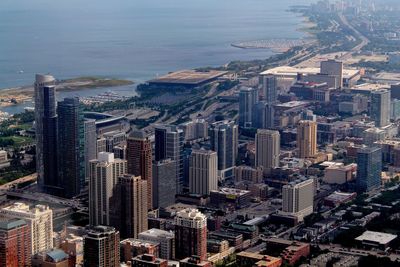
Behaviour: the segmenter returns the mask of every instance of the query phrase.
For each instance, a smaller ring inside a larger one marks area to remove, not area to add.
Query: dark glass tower
[[[64,192],[65,197],[70,198],[78,195],[85,182],[85,172],[84,149],[84,118],[78,98],[65,98],[64,100],[58,103],[57,112],[58,110],[58,150],[59,154],[58,157],[59,161],[58,165],[59,169],[59,175]]]
[[[179,129],[175,126],[157,126],[155,129],[155,161],[157,162],[162,160],[169,159],[175,161],[176,167],[176,182],[177,184],[176,189],[178,194],[182,192],[183,187],[184,183],[183,170],[183,154],[184,134],[183,130]]]
[[[369,147],[367,148],[363,148],[358,151],[357,158],[357,191],[362,192],[367,192],[380,187],[381,185],[382,160],[382,153],[381,148],[377,147]]]
[[[53,76],[49,75],[38,75],[36,77],[34,94],[35,106],[35,118],[36,140],[36,167],[38,175],[38,185],[41,190],[50,194],[61,195],[63,190],[62,190],[57,171],[57,124],[56,101],[56,95],[55,80]]]

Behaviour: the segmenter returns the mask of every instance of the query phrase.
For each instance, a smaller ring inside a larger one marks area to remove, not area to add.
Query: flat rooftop
[[[382,245],[385,245],[397,238],[397,235],[390,234],[379,232],[370,231],[366,231],[360,236],[356,238],[356,240],[361,241],[371,242],[378,243]]]
[[[316,67],[297,67],[285,66],[282,66],[270,69],[269,69],[259,74],[262,75],[272,75],[287,76],[291,76],[296,77],[298,73],[305,74],[305,75],[310,74],[316,74],[320,73],[320,68]],[[356,69],[343,69],[343,78],[347,79],[359,74],[360,71]]]
[[[210,82],[228,73],[227,71],[217,71],[213,70],[207,71],[185,70],[180,70],[182,71],[173,72],[163,76],[148,81],[148,83],[153,84],[160,85],[164,84],[165,85],[175,85],[192,86],[196,86]]]

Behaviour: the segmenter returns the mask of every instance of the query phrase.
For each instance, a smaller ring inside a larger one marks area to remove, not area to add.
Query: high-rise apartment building
[[[35,118],[36,153],[36,168],[38,176],[38,184],[40,189],[45,192],[56,195],[62,195],[63,193],[61,182],[58,178],[57,155],[57,124],[56,101],[56,90],[54,77],[50,75],[43,75],[37,74],[34,86]]]
[[[357,191],[362,192],[367,192],[373,189],[379,188],[381,185],[382,160],[382,152],[381,148],[377,147],[369,147],[365,148],[360,148],[357,153],[357,181],[356,179],[357,187]]]
[[[90,161],[89,197],[89,222],[91,226],[102,225],[110,225],[110,199],[112,196],[114,187],[117,183],[119,177],[127,173],[127,160],[114,159],[114,153],[102,152],[98,154],[98,159]]]
[[[110,209],[110,224],[118,230],[119,230],[121,238],[137,238],[139,233],[148,229],[147,214],[148,209],[147,206],[147,191],[148,189],[146,180],[142,180],[140,176],[136,176],[127,174],[118,178],[118,182],[115,187],[111,198]]]
[[[252,127],[253,109],[254,105],[258,102],[258,90],[255,88],[249,88],[245,87],[240,89],[239,96],[239,125],[246,128],[248,127]]]
[[[198,256],[202,260],[207,260],[207,219],[205,215],[200,212],[196,209],[192,209],[188,208],[190,209],[185,209],[178,212],[174,219],[175,233],[175,243],[176,259],[182,259],[193,256]]]
[[[285,214],[291,215],[297,217],[299,221],[302,221],[304,217],[309,215],[313,213],[314,193],[314,179],[300,179],[283,186],[282,191],[282,205],[283,203],[282,212]]]
[[[31,254],[33,255],[37,253],[49,250],[53,248],[53,215],[52,211],[48,206],[42,205],[37,205],[32,208],[30,206],[23,203],[19,203],[17,202],[0,210],[0,215],[3,215],[8,218],[15,218],[23,220],[28,224],[30,232],[31,244]]]
[[[84,132],[84,121],[82,109],[78,98],[65,98],[63,101],[59,102],[57,107],[58,119],[58,160],[59,176],[64,192],[63,196],[69,198],[79,195],[81,190],[84,186],[85,180],[84,147],[85,143]]]
[[[90,168],[90,161],[96,159],[97,157],[97,137],[95,121],[94,119],[85,119],[84,124],[84,153],[85,175],[85,182],[89,182]]]
[[[177,193],[181,193],[183,188],[184,183],[183,170],[183,152],[184,136],[184,132],[176,126],[156,126],[155,131],[155,162],[163,160],[168,159],[175,161],[176,167],[176,187]]]
[[[9,219],[0,219],[0,267],[11,267],[30,266],[31,264],[32,249],[31,240],[31,235],[29,226],[25,220],[17,219]]]
[[[209,195],[211,190],[218,190],[218,184],[217,153],[213,151],[205,150],[196,150],[192,152],[190,157],[189,176],[189,187],[190,193],[194,194],[205,195]]]
[[[262,167],[264,172],[265,173],[269,173],[272,168],[279,167],[280,159],[280,135],[278,131],[259,129],[257,132],[255,140],[256,150],[256,156],[255,163],[256,167]]]
[[[159,243],[160,245],[160,249],[159,253],[161,258],[165,259],[170,260],[175,258],[175,236],[173,232],[170,232],[153,228],[155,229],[150,229],[139,234],[138,238],[142,240],[144,240]]]
[[[143,131],[135,131],[130,134],[127,140],[127,153],[128,169],[128,173],[136,176],[140,176],[142,180],[146,180],[148,188],[147,189],[147,205],[150,210],[153,206],[152,201],[152,187],[153,183],[152,170],[152,145],[150,140]]]
[[[235,166],[236,160],[238,153],[238,126],[232,121],[220,121],[212,124],[211,123],[209,132],[211,145],[211,150],[217,152],[218,164],[218,170],[224,170]]]
[[[184,132],[184,135],[185,141],[190,141],[199,139],[203,139],[208,137],[208,123],[206,120],[202,119],[198,119],[191,121],[181,124],[180,127]]]
[[[170,159],[166,159],[153,163],[153,204],[154,208],[164,208],[175,203],[176,183],[175,179],[171,179],[171,177],[176,177],[176,162]]]
[[[120,239],[118,231],[112,227],[101,226],[97,226],[90,229],[87,234],[84,238],[84,267],[120,267]]]
[[[381,89],[381,90],[372,91],[371,94],[371,102],[370,115],[371,119],[375,122],[375,126],[378,127],[382,127],[386,126],[391,123],[390,122],[390,110],[391,102],[390,91],[385,89]]]
[[[315,156],[317,153],[317,126],[316,122],[310,121],[300,121],[297,127],[297,142],[298,154],[299,158],[309,158]]]

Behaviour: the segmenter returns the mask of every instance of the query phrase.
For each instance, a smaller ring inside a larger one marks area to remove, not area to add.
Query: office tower
[[[282,199],[283,203],[282,212],[289,215],[296,216],[300,222],[304,217],[309,215],[313,213],[314,193],[314,179],[300,179],[283,186],[282,191]]]
[[[56,102],[56,95],[55,80],[53,76],[47,75],[41,75],[37,74],[34,86],[35,118],[36,153],[36,168],[38,176],[38,186],[44,192],[56,195],[62,195],[63,192],[62,187],[58,178],[57,155],[57,125]]]
[[[232,121],[222,121],[211,124],[209,133],[210,137],[211,146],[211,150],[217,152],[218,164],[218,170],[224,170],[235,166],[237,156],[238,152],[238,126]]]
[[[120,251],[119,244],[120,240],[119,233],[116,229],[112,227],[100,226],[95,226],[97,227],[90,228],[87,234],[84,238],[84,267],[120,267]]]
[[[325,61],[322,61],[321,63],[320,70],[321,74],[335,76],[336,78],[336,88],[343,88],[343,62],[338,61],[334,60],[329,60]]]
[[[190,157],[189,178],[189,185],[190,193],[194,194],[205,195],[209,195],[211,190],[217,190],[218,186],[217,153],[213,151],[205,150],[196,150],[192,152]]]
[[[297,142],[298,154],[299,158],[309,158],[315,156],[317,152],[317,126],[316,122],[310,121],[300,121],[297,127]]]
[[[391,102],[390,113],[391,111],[390,119],[395,121],[400,119],[400,99],[392,99]]]
[[[196,256],[200,257],[200,259],[205,260],[207,259],[207,219],[205,215],[200,212],[196,209],[191,209],[190,208],[179,211],[174,219],[175,233],[175,243],[176,259],[183,259],[187,257]]]
[[[252,127],[253,110],[253,106],[258,102],[258,90],[254,88],[249,88],[245,87],[240,89],[239,96],[239,125],[246,128],[248,127]]]
[[[372,91],[371,94],[371,104],[370,115],[371,119],[375,122],[375,126],[378,127],[382,127],[386,126],[391,123],[390,122],[390,104],[391,106],[390,99],[391,99],[390,95],[390,91],[385,89],[381,89],[381,90]]]
[[[139,234],[138,238],[142,240],[144,240],[159,243],[160,245],[160,258],[170,260],[175,258],[175,236],[173,232],[170,232],[153,228],[155,229],[150,229]]]
[[[153,166],[153,204],[154,208],[164,208],[171,205],[175,203],[176,183],[175,179],[177,170],[175,161],[170,159],[166,159],[161,161],[155,162]]]
[[[280,159],[280,135],[278,131],[267,130],[263,129],[258,129],[255,139],[256,153],[255,166],[263,168],[264,173],[269,173],[272,168],[279,167]]]
[[[137,238],[139,233],[148,229],[147,214],[148,209],[147,204],[147,181],[140,178],[142,177],[128,174],[118,177],[118,182],[115,187],[110,203],[110,225],[116,228],[120,233],[121,238]]]
[[[37,253],[49,250],[53,248],[53,219],[52,210],[48,206],[42,205],[37,205],[31,209],[29,205],[17,202],[10,206],[4,208],[0,210],[0,215],[3,215],[8,218],[15,218],[23,220],[28,224],[30,230],[31,246],[31,254],[33,255]]]
[[[148,208],[152,209],[153,206],[152,201],[152,187],[153,183],[152,170],[152,147],[150,139],[146,135],[143,131],[135,131],[130,134],[127,140],[127,153],[128,169],[128,173],[136,176],[140,176],[142,180],[146,180],[148,188],[147,189],[148,198],[147,200]]]
[[[0,219],[0,267],[9,267],[30,266],[31,260],[31,236],[29,226],[25,220],[17,219]]]
[[[377,147],[368,147],[366,148],[360,148],[357,153],[357,191],[362,192],[367,192],[373,189],[379,188],[381,185],[382,158],[382,153],[381,148]]]
[[[183,170],[183,153],[184,135],[183,131],[175,126],[156,126],[155,131],[155,161],[161,161],[159,160],[170,159],[176,162],[176,167],[176,193],[181,193],[183,188],[184,183]]]
[[[89,222],[91,226],[102,225],[110,225],[110,199],[112,196],[114,187],[117,183],[119,177],[127,173],[127,164],[126,160],[114,159],[114,153],[102,152],[98,154],[98,159],[90,161],[89,197]]]
[[[90,161],[93,160],[97,158],[97,136],[96,129],[95,120],[91,119],[85,119],[84,124],[84,152],[85,174],[85,182],[89,182],[90,168]]]
[[[277,101],[278,94],[277,89],[277,78],[273,75],[264,75],[262,76],[263,82],[262,80],[263,88],[264,99],[267,103],[271,104],[275,104]]]
[[[81,190],[84,186],[85,181],[84,148],[84,132],[83,115],[80,103],[78,98],[65,98],[63,101],[59,102],[57,107],[58,115],[58,157],[59,179],[61,180],[61,184],[64,190],[63,196],[69,198],[79,195]]]
[[[105,144],[106,152],[113,152],[114,147],[117,146],[118,146],[125,142],[127,139],[126,133],[121,131],[110,131],[112,132],[108,132],[104,133],[102,138],[106,139],[105,140]]]
[[[252,126],[255,128],[259,128],[263,129],[270,128],[274,128],[274,109],[273,104],[270,104],[265,101],[260,101],[253,106],[253,111]]]

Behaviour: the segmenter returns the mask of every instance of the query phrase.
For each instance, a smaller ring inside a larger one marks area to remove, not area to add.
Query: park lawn
[[[29,144],[33,142],[33,139],[31,137],[21,136],[9,136],[7,137],[0,137],[0,141],[5,140],[3,141],[9,140],[13,140],[14,142],[14,146],[21,146]]]

